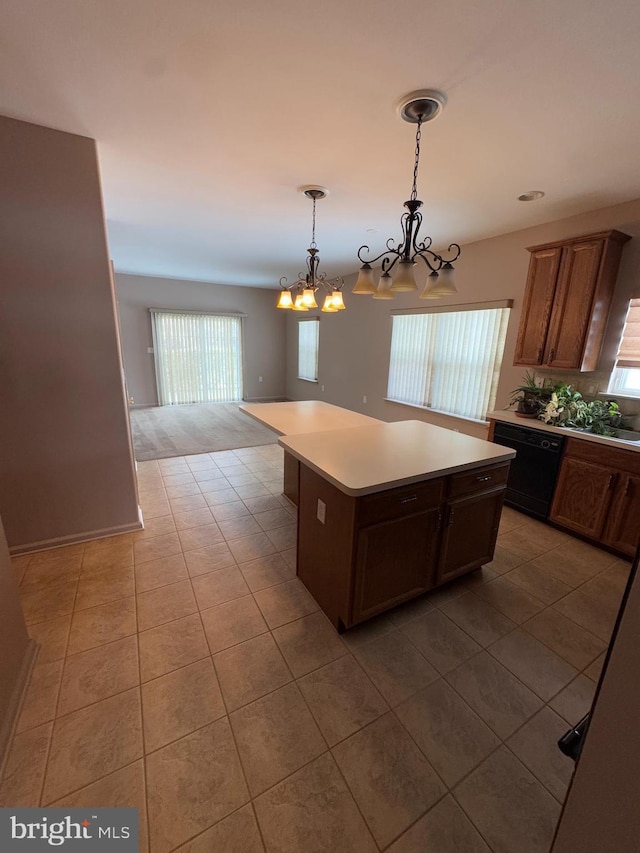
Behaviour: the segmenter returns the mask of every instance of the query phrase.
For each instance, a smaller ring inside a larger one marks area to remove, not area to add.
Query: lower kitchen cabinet
[[[352,621],[357,622],[364,621],[392,607],[429,590],[434,584],[434,573],[437,556],[438,533],[441,515],[439,506],[422,512],[364,527],[358,533],[356,549],[355,582]]]
[[[358,497],[349,496],[305,465],[300,463],[297,574],[339,631],[351,627],[490,561],[493,555],[509,466],[504,462]]]
[[[440,557],[437,568],[436,585],[447,582],[492,560],[496,542],[504,498],[505,488],[499,488],[491,491],[452,500],[446,507]]]
[[[551,521],[629,556],[633,556],[640,541],[640,454],[579,439],[568,438],[550,513]]]

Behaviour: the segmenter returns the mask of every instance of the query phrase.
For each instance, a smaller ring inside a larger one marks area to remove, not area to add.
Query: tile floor
[[[2,805],[128,805],[140,808],[144,851],[188,853],[275,851],[279,853],[353,853],[382,850],[398,853],[547,853],[573,766],[556,748],[556,739],[589,708],[630,564],[505,508],[495,560],[477,573],[339,637],[295,575],[295,512],[282,495],[282,450],[274,445],[139,464],[140,496],[146,523],[145,531],[14,559],[27,623],[40,649],[0,789]]]

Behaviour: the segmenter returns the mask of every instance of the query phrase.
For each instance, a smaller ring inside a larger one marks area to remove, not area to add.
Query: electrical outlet
[[[323,524],[325,524],[326,514],[326,504],[322,500],[318,499],[317,506],[317,519]]]
[[[261,383],[263,382],[263,377],[261,376],[258,377],[258,382]]]
[[[321,392],[324,392],[325,390],[325,386],[323,385],[325,384],[321,385]]]
[[[147,353],[150,354],[154,354],[154,348],[152,347],[148,347],[147,349]]]
[[[367,402],[367,396],[365,396],[367,395],[363,396],[362,400],[365,405]]]

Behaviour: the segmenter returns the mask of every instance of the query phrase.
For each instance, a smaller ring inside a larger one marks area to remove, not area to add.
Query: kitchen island
[[[293,435],[311,433],[369,425],[380,423],[377,419],[340,407],[320,401],[291,401],[274,403],[244,403],[239,407],[241,411],[280,435]],[[285,450],[284,463],[284,494],[293,504],[297,504],[298,494],[299,465],[297,460]]]
[[[282,436],[279,441],[288,455],[299,462],[297,574],[339,632],[475,569],[492,560],[510,461],[516,454],[510,449],[415,420],[391,423],[376,421],[364,425]]]

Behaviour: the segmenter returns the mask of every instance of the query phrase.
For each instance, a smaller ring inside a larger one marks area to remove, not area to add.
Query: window
[[[241,315],[218,315],[181,311],[167,311],[151,309],[157,386],[160,405],[238,401],[242,399],[242,332]]]
[[[430,409],[474,420],[484,420],[486,414],[494,405],[511,304],[506,302],[462,306],[393,313],[392,337],[387,398],[393,401]]]
[[[608,391],[614,394],[640,398],[640,298],[630,299],[628,311],[614,369],[610,379]]]
[[[298,322],[298,378],[309,381],[318,381],[318,353],[319,331],[319,318],[310,318]]]

